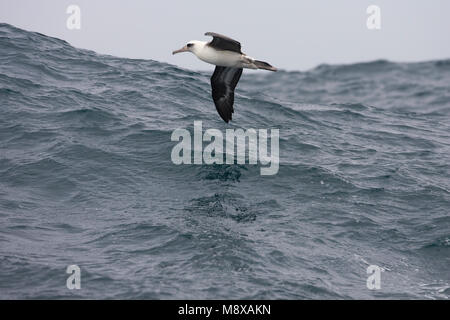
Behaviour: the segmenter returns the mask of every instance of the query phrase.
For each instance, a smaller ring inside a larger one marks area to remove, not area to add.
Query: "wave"
[[[65,41],[1,23],[0,28],[0,99],[2,106],[0,121],[0,217],[3,224],[0,268],[9,271],[0,275],[1,297],[41,298],[46,297],[74,297],[54,281],[55,274],[70,264],[78,263],[86,268],[86,290],[78,297],[173,298],[448,298],[445,252],[448,248],[450,189],[450,124],[448,120],[450,107],[450,60],[404,63],[383,60],[343,65],[322,64],[308,71],[280,71],[276,73],[244,73],[236,90],[235,113],[231,124],[225,124],[217,114],[210,95],[209,73],[189,70],[153,60],[119,58],[73,47]],[[275,176],[262,177],[258,165],[241,164],[207,165],[174,165],[169,157],[173,147],[170,134],[179,127],[193,132],[193,121],[203,121],[203,127],[224,130],[232,128],[280,129],[280,168]],[[368,260],[389,270],[383,293],[373,294],[362,285]],[[43,272],[35,282],[28,276],[35,268]],[[13,284],[7,274],[16,274]]]

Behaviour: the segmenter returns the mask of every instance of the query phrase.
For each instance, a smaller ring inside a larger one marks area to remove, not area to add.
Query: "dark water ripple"
[[[415,63],[395,63],[383,60],[347,65],[321,65],[307,72],[245,73],[236,92],[236,112],[232,126],[222,123],[210,99],[209,75],[150,60],[123,59],[74,48],[64,41],[0,24],[0,239],[0,298],[311,298],[412,298],[449,299],[450,291],[450,69],[450,60]],[[177,128],[192,130],[193,120],[203,120],[203,128],[280,128],[280,169],[276,176],[262,177],[256,165],[173,165],[170,159],[172,131]],[[65,287],[67,265],[76,264],[82,268],[82,290],[72,292]],[[372,263],[383,268],[381,291],[371,291],[366,288],[366,267]]]

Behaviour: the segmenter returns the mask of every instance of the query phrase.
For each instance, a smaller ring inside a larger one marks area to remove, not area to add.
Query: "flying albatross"
[[[205,35],[214,37],[211,42],[193,40],[187,43],[183,48],[173,51],[173,54],[184,52],[192,52],[201,60],[217,66],[211,78],[212,96],[217,110],[222,119],[228,123],[232,118],[234,98],[234,90],[242,74],[243,68],[256,69],[263,69],[273,71],[277,71],[277,69],[266,62],[256,60],[241,52],[241,44],[237,41],[223,35],[211,32],[207,32]]]

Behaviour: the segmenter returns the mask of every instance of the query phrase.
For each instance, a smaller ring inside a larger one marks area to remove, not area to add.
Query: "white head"
[[[173,51],[172,53],[174,54],[184,52],[188,52],[188,51],[193,53],[196,54],[201,50],[202,50],[204,46],[206,43],[205,41],[191,40],[193,41],[189,41],[185,46],[178,50]]]

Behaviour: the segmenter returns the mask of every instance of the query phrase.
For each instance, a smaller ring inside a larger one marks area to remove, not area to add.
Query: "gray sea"
[[[198,72],[151,60],[124,59],[75,48],[64,41],[0,23],[0,298],[5,299],[348,299],[449,299],[450,287],[450,60],[409,63],[397,63],[383,60],[345,65],[321,65],[309,71],[245,72],[236,88],[234,120],[228,125],[221,120],[212,102],[209,78],[212,72]],[[224,131],[231,128],[279,129],[280,166],[277,175],[261,176],[259,164],[175,165],[171,160],[171,133],[179,127],[192,131],[194,121],[203,121],[203,130],[214,128]],[[80,267],[81,290],[66,287],[68,265]],[[367,285],[369,265],[380,267],[380,288],[371,290]]]

